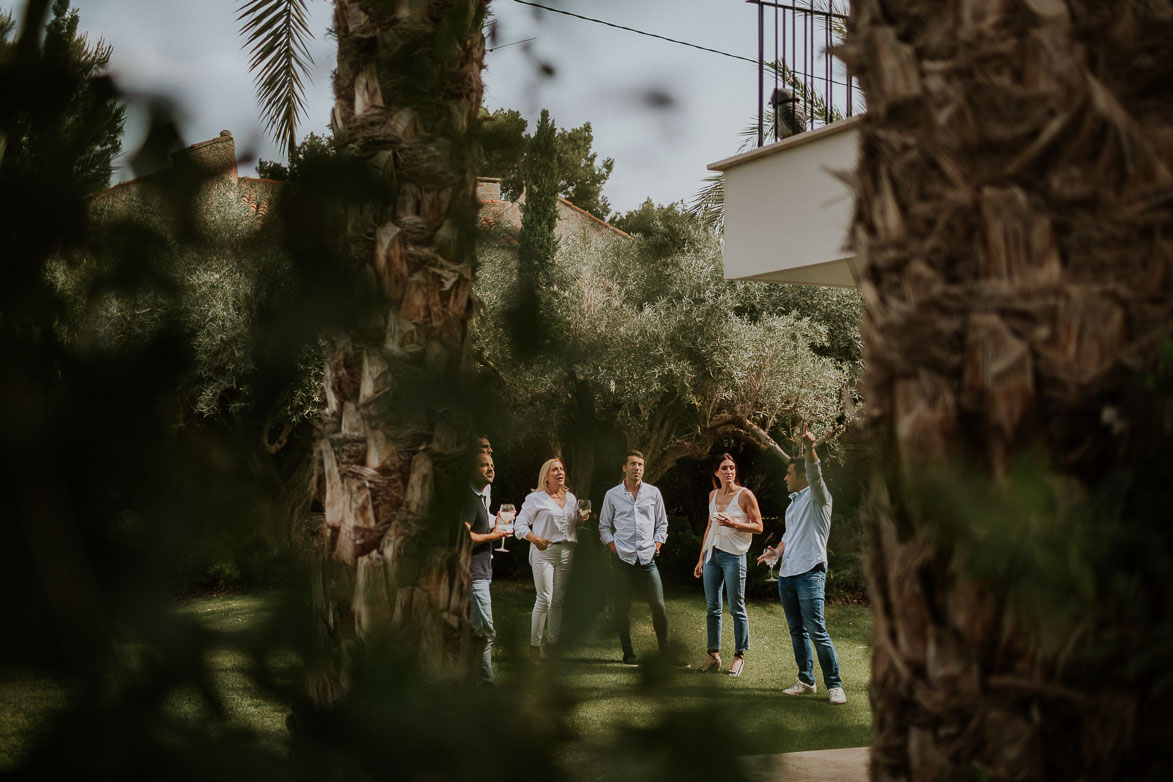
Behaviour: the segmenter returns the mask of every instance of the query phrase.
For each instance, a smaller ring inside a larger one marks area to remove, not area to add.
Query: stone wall
[[[238,177],[238,173],[234,140],[230,131],[224,129],[217,138],[195,144],[177,154],[175,158],[186,158],[200,171],[209,175],[223,175],[235,183]]]
[[[628,235],[560,197],[557,204],[558,216],[555,232],[560,242],[586,241],[594,243],[619,239],[631,239]],[[524,192],[516,202],[503,199],[501,194],[500,179],[484,177],[478,181],[477,195],[480,202],[482,223],[491,226],[498,226],[515,232],[520,230],[525,200]]]

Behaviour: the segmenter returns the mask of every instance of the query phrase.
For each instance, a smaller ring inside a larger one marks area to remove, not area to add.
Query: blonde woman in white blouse
[[[561,459],[554,458],[546,461],[539,472],[538,487],[527,496],[515,521],[515,537],[531,542],[529,558],[534,578],[536,597],[531,617],[531,659],[539,661],[544,637],[548,655],[554,655],[558,645],[564,604],[576,539],[577,499],[566,489],[566,471]]]
[[[707,605],[706,629],[709,658],[698,670],[702,673],[718,673],[721,669],[720,647],[722,624],[721,594],[723,585],[734,624],[734,659],[728,671],[729,676],[740,676],[744,666],[744,655],[749,647],[748,617],[745,604],[746,556],[754,534],[762,531],[763,525],[757,499],[750,490],[738,485],[736,464],[731,455],[723,453],[715,462],[713,474],[714,489],[709,496],[709,518],[699,559],[694,570],[694,576],[703,579]]]

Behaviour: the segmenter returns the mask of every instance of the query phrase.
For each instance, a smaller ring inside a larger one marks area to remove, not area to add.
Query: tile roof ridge
[[[558,201],[606,227],[612,231],[628,239],[632,238],[631,235],[612,225],[606,221],[575,205],[561,196],[558,196]]]

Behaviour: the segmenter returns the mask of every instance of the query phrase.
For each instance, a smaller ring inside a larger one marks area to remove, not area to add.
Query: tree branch
[[[743,439],[757,445],[767,452],[773,453],[785,461],[789,462],[791,457],[765,430],[744,416],[736,413],[726,413],[714,417],[712,424],[733,427],[743,435]]]
[[[293,420],[286,420],[282,430],[276,441],[269,442],[269,435],[270,427],[267,423],[262,434],[262,443],[265,449],[271,454],[275,454],[285,446],[294,427]]]
[[[706,457],[714,444],[721,436],[732,433],[732,427],[715,427],[693,439],[678,439],[667,445],[659,455],[651,462],[651,466],[644,478],[652,484],[663,475],[679,460],[685,458],[702,459]]]
[[[666,446],[653,460],[646,476],[648,482],[653,483],[669,470],[676,462],[683,458],[702,459],[707,457],[714,443],[722,437],[729,435],[776,455],[787,463],[791,457],[765,430],[741,414],[733,413],[723,413],[711,418],[708,425],[704,427],[693,437],[676,439]]]

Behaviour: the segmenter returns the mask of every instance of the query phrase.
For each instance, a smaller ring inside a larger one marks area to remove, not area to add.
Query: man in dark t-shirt
[[[508,535],[499,525],[490,523],[489,504],[489,491],[495,474],[492,456],[480,449],[472,458],[473,467],[467,491],[461,505],[461,517],[469,531],[473,546],[470,561],[470,570],[472,578],[470,608],[470,619],[473,631],[483,642],[483,648],[479,674],[481,682],[493,685],[494,677],[491,660],[492,645],[495,636],[490,596],[492,543]]]

